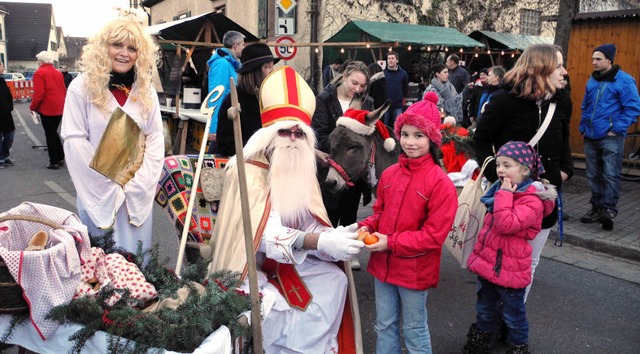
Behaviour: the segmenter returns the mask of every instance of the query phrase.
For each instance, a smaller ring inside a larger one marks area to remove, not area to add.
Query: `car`
[[[23,74],[21,73],[4,73],[3,76],[6,82],[7,81],[24,81],[26,80]]]
[[[35,72],[35,70],[31,70],[29,71],[25,71],[24,74],[26,80],[32,80],[33,76]]]

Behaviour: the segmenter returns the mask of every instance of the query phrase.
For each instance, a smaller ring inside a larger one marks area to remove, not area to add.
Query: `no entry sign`
[[[276,55],[286,61],[292,59],[296,55],[297,51],[297,47],[293,46],[289,46],[286,44],[293,44],[295,43],[294,39],[288,36],[280,36],[275,42],[283,45],[276,47]]]

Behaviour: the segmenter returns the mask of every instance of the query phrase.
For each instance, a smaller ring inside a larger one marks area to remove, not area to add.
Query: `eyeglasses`
[[[281,129],[279,130],[278,131],[278,135],[281,137],[287,138],[291,136],[292,135],[297,139],[301,139],[305,137],[305,133],[301,130],[294,130],[294,131],[286,129]]]

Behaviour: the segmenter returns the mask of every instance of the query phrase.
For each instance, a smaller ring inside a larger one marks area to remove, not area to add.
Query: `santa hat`
[[[440,147],[442,143],[442,137],[439,129],[440,125],[440,113],[436,104],[438,101],[438,97],[436,93],[432,92],[428,92],[424,97],[424,99],[413,104],[402,114],[396,119],[394,130],[396,136],[400,136],[402,126],[407,125],[413,125],[427,135],[431,142]]]
[[[353,109],[349,108],[337,121],[335,126],[344,126],[356,133],[362,135],[371,135],[375,130],[380,134],[384,141],[383,145],[386,151],[394,151],[396,144],[395,140],[391,137],[387,126],[379,120],[372,126],[366,124],[366,117],[369,112],[370,111]]]

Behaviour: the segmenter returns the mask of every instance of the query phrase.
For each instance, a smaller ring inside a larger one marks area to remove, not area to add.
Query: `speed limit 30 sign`
[[[297,51],[297,46],[290,46],[286,44],[295,44],[294,39],[288,36],[280,36],[275,42],[282,45],[276,47],[276,55],[285,61],[290,60],[296,55]]]

